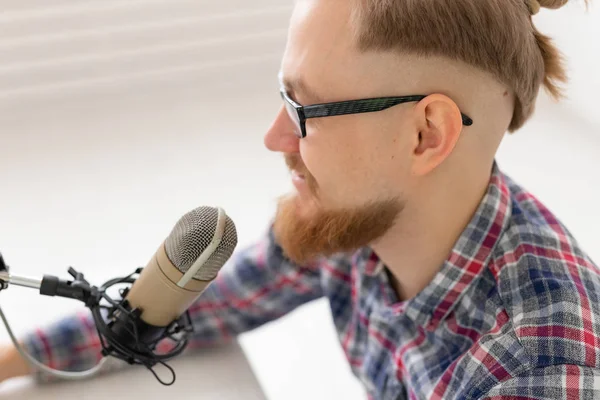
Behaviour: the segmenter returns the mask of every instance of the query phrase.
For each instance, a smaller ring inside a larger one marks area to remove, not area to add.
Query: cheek
[[[354,206],[361,204],[372,197],[371,193],[373,189],[372,166],[369,160],[365,155],[366,149],[358,150],[351,141],[331,143],[329,141],[311,138],[305,142],[301,142],[300,153],[304,163],[318,185],[321,200],[326,204],[339,207]]]
[[[306,168],[316,183],[322,200],[331,200],[332,194],[339,190],[339,173],[337,169],[341,161],[338,154],[332,154],[329,143],[320,137],[312,136],[300,141],[300,155]]]
[[[317,182],[323,201],[340,206],[353,206],[364,203],[375,198],[394,196],[401,190],[402,175],[406,165],[407,157],[404,144],[399,142],[398,136],[394,134],[398,127],[386,126],[377,115],[333,117],[319,125],[317,129],[313,130],[306,139],[300,141],[300,153],[305,165]]]

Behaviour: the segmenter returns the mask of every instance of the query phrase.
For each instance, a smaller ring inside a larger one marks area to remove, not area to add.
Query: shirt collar
[[[430,284],[415,297],[394,308],[403,312],[417,324],[424,326],[430,330],[435,330],[438,326],[459,302],[460,298],[474,282],[486,267],[493,249],[502,233],[505,229],[510,219],[511,199],[507,180],[494,161],[491,176],[486,193],[471,220],[457,241],[452,251]],[[381,274],[383,269],[383,265],[371,249],[363,249],[359,257],[364,263],[364,270],[367,275],[374,276]]]

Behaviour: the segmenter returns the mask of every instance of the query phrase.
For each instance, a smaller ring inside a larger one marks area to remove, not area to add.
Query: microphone
[[[177,223],[171,233],[159,248],[125,296],[124,307],[133,310],[140,317],[136,327],[140,338],[134,339],[128,329],[128,317],[118,310],[113,314],[109,327],[118,336],[121,343],[141,340],[144,343],[152,343],[165,332],[166,327],[182,315],[216,277],[221,268],[231,256],[237,244],[237,235],[234,223],[221,208],[200,207],[184,215]]]
[[[82,274],[71,267],[69,272],[75,280],[67,281],[46,274],[42,280],[20,277],[11,275],[0,254],[0,291],[7,288],[9,284],[38,289],[41,295],[66,297],[80,300],[91,310],[101,342],[103,356],[112,356],[132,364],[145,365],[161,383],[168,386],[175,382],[175,372],[164,362],[183,352],[187,344],[187,335],[193,331],[188,309],[217,276],[219,271],[231,256],[237,244],[236,226],[223,209],[203,206],[189,212],[179,219],[169,235],[161,244],[146,266],[125,277],[112,279],[98,288],[89,284]],[[169,384],[162,381],[152,368],[157,364],[162,364],[173,373],[173,379]],[[47,372],[63,377],[76,379],[75,375],[52,370],[26,355],[28,361]],[[166,338],[174,342],[174,348],[163,355],[156,353],[157,345]],[[109,288],[125,283],[131,286],[120,291],[120,298],[113,299],[106,293]],[[2,313],[1,315],[15,345],[21,350]],[[102,299],[109,304],[101,304]]]

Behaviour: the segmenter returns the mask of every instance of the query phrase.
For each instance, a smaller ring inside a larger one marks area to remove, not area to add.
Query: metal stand
[[[188,343],[188,335],[194,331],[188,311],[167,327],[158,327],[147,324],[140,318],[141,310],[131,308],[126,298],[130,288],[143,268],[139,268],[130,275],[108,281],[98,288],[92,285],[85,279],[83,274],[70,267],[68,272],[73,277],[73,281],[66,281],[54,276],[45,275],[42,280],[13,276],[10,272],[0,253],[0,291],[7,289],[10,284],[37,289],[41,295],[71,298],[81,301],[91,310],[102,347],[102,355],[115,357],[128,363],[142,365],[149,369],[160,383],[167,386],[172,385],[176,379],[175,371],[166,362],[184,351]],[[169,382],[162,381],[153,369],[158,364],[164,365],[171,373],[174,378]],[[128,284],[128,287],[119,291],[119,298],[113,299],[106,294],[107,289],[119,284]],[[158,344],[169,339],[173,345],[172,349],[163,354],[156,354]]]

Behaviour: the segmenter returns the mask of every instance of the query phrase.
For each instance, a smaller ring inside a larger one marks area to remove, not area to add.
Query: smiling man
[[[548,38],[536,31],[531,18],[541,7],[558,8],[564,1],[489,0],[297,0],[280,72],[282,105],[264,139],[267,149],[284,154],[296,191],[281,198],[276,215],[263,241],[237,254],[231,264],[190,309],[196,329],[195,345],[220,343],[277,318],[314,299],[327,296],[342,347],[353,370],[372,399],[600,399],[600,270],[583,252],[570,232],[536,197],[503,174],[494,156],[504,135],[522,127],[531,116],[541,86],[556,96],[565,74],[557,52]],[[27,349],[42,361],[70,371],[90,368],[98,359],[100,348],[89,317],[72,317],[22,339]],[[0,368],[6,378],[31,372],[9,347]]]

